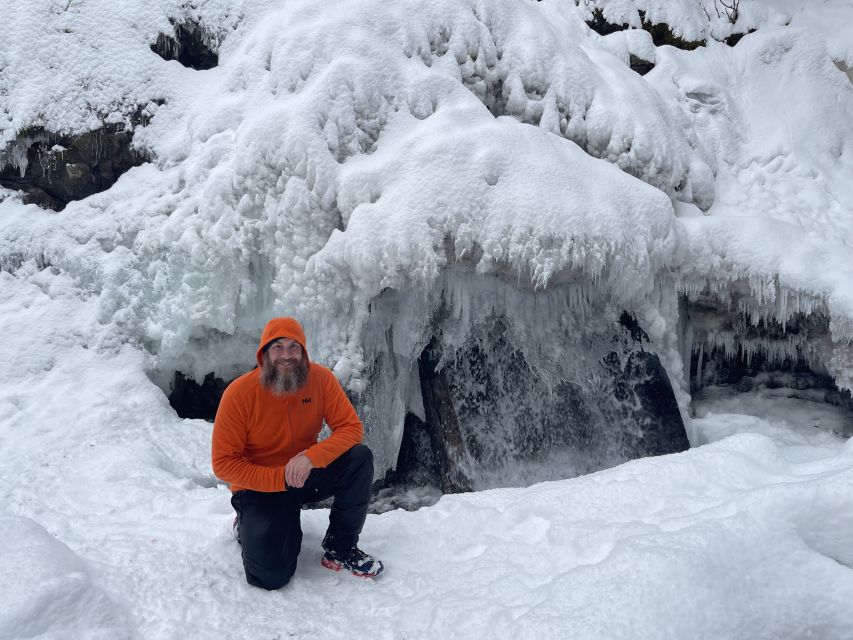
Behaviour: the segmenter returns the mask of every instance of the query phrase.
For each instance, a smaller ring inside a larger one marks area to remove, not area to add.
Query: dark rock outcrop
[[[186,67],[201,70],[210,69],[218,65],[218,53],[213,45],[213,40],[199,24],[189,21],[173,23],[174,34],[160,33],[155,43],[151,45],[151,50],[166,60],[175,60]]]
[[[594,9],[593,11],[591,20],[587,20],[587,25],[594,31],[600,35],[605,36],[620,31],[629,29],[628,24],[616,24],[608,22],[605,18],[601,9]]]
[[[847,76],[851,83],[853,83],[853,67],[848,66],[845,62],[837,59],[834,63],[839,70]]]
[[[723,41],[727,46],[733,47],[737,45],[744,36],[755,32],[755,29],[750,29],[745,33],[734,33],[723,39]]]
[[[647,338],[634,319],[624,313],[622,327],[614,327],[614,338],[628,348],[613,352],[602,361],[597,385],[583,385],[562,380],[550,387],[512,343],[504,320],[495,316],[488,327],[474,334],[455,355],[443,354],[436,339],[425,349],[418,363],[426,423],[411,414],[407,415],[397,466],[388,479],[391,484],[433,484],[446,493],[485,487],[567,477],[597,470],[634,458],[686,450],[689,445],[677,403],[667,375],[655,353],[646,350]]]
[[[456,410],[454,406],[450,382],[444,372],[438,368],[438,362],[435,357],[436,349],[433,343],[424,352],[418,363],[422,397],[427,420],[425,426],[432,455],[424,457],[437,459],[437,469],[441,488],[444,493],[454,493],[472,490],[473,486],[465,455],[466,447]]]
[[[629,65],[631,69],[640,75],[645,75],[654,68],[655,64],[631,54],[629,61]]]
[[[653,42],[656,47],[667,45],[684,50],[692,50],[705,45],[705,41],[693,41],[687,40],[675,35],[670,26],[664,23],[653,23],[647,20],[643,11],[639,11],[643,29],[651,34]]]
[[[669,45],[684,50],[692,50],[705,45],[705,41],[690,41],[675,35],[670,26],[664,23],[653,23],[646,19],[645,11],[637,11],[642,25],[642,29],[650,33],[655,46]],[[620,31],[626,30],[630,28],[628,24],[613,24],[606,20],[600,8],[592,11],[592,18],[586,22],[591,29],[604,36]]]
[[[126,171],[145,162],[148,157],[131,146],[133,132],[122,124],[109,124],[100,129],[73,136],[46,131],[41,128],[32,128],[21,133],[16,140],[2,155],[4,165],[0,169],[0,186],[24,192],[24,202],[59,211],[71,201],[78,200],[107,189]]]
[[[207,374],[201,384],[179,372],[175,372],[168,399],[170,404],[175,410],[178,416],[183,418],[200,419],[212,421],[215,417],[218,406],[225,389],[230,382],[218,377],[212,372]]]

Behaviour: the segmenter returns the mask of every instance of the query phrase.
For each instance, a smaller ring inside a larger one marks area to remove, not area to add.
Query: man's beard
[[[294,392],[304,385],[307,380],[309,367],[307,360],[303,355],[296,366],[289,371],[285,372],[279,372],[267,353],[263,359],[261,377],[261,384],[276,395],[283,396]]]

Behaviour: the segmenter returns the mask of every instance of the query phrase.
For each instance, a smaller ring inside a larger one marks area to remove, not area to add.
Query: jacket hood
[[[259,367],[262,366],[262,360],[264,347],[273,341],[282,338],[287,338],[296,341],[301,345],[306,358],[308,360],[308,355],[304,333],[302,327],[297,320],[291,317],[283,317],[270,320],[264,328],[256,355],[256,359]]]

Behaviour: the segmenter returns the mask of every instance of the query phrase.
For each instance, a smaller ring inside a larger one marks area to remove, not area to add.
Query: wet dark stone
[[[649,339],[647,334],[641,327],[635,316],[627,311],[623,311],[620,316],[619,321],[620,326],[627,330],[631,338],[634,342],[641,343],[643,342],[648,343]]]
[[[736,33],[732,34],[723,40],[724,43],[729,46],[732,47],[736,46],[744,36],[755,32],[755,29],[750,29],[745,33]]]
[[[440,485],[444,493],[454,493],[472,490],[472,483],[467,471],[462,463],[460,452],[464,450],[463,437],[453,399],[450,384],[444,371],[438,369],[434,342],[428,346],[419,360],[419,370],[424,407],[427,419],[427,433],[438,459],[440,472]]]
[[[388,481],[414,484],[422,482],[441,487],[444,493],[460,491],[481,484],[501,486],[500,475],[509,464],[517,477],[529,477],[530,481],[572,476],[605,468],[634,458],[683,451],[689,447],[681,415],[667,375],[656,355],[643,347],[648,338],[633,316],[624,312],[618,326],[614,326],[614,339],[629,346],[627,352],[611,353],[601,362],[601,379],[594,385],[585,386],[564,380],[551,387],[542,380],[511,341],[504,321],[496,316],[488,327],[473,335],[438,371],[435,365],[442,357],[438,340],[433,340],[420,357],[419,367],[426,423],[411,415],[407,417],[397,467]],[[570,467],[557,466],[543,476],[535,465],[553,460],[571,460]],[[492,474],[498,480],[482,480]]]
[[[191,21],[174,24],[175,35],[161,33],[150,49],[166,60],[175,60],[186,67],[201,70],[210,69],[218,65],[218,54],[211,46],[203,28]]]
[[[82,199],[111,187],[125,171],[148,160],[145,154],[131,147],[133,132],[122,125],[106,125],[101,129],[73,136],[54,133],[37,128],[22,132],[12,147],[5,151],[8,156],[16,146],[26,158],[26,167],[22,176],[19,167],[8,164],[0,169],[0,186],[25,192],[23,201],[58,211],[62,210],[69,202]]]
[[[651,352],[638,351],[630,355],[623,367],[617,362],[613,362],[614,384],[618,396],[638,401],[629,411],[622,409],[625,421],[633,421],[642,426],[639,432],[627,431],[624,446],[637,457],[660,455],[688,450],[689,444],[680,411],[667,375],[658,357]]]
[[[408,413],[405,418],[402,439],[398,456],[394,469],[388,472],[385,484],[392,485],[433,486],[442,487],[442,463],[439,459],[437,453],[441,448],[440,443],[436,442],[436,432],[430,425],[413,414]]]
[[[201,384],[179,372],[175,372],[174,378],[168,398],[170,404],[180,418],[202,419],[213,422],[222,396],[230,381],[218,377],[212,372],[207,374]]]
[[[637,11],[642,25],[642,29],[650,33],[655,46],[669,45],[684,50],[692,50],[704,45],[705,41],[689,41],[675,36],[670,27],[664,23],[652,23],[645,19],[645,11]],[[616,24],[610,23],[604,18],[603,13],[600,9],[594,9],[591,20],[587,21],[587,25],[593,30],[603,36],[629,29],[628,24]],[[642,75],[644,72],[637,71]]]
[[[663,23],[651,23],[645,19],[645,12],[639,11],[640,18],[642,23],[642,28],[651,34],[654,45],[658,47],[666,45],[672,46],[684,50],[692,50],[705,45],[705,41],[691,41],[683,39],[675,35],[667,24]]]
[[[651,62],[642,59],[632,54],[631,53],[629,60],[629,65],[631,69],[640,75],[645,75],[654,68],[655,64]]]
[[[626,30],[630,27],[625,24],[616,24],[610,23],[605,19],[601,9],[594,9],[592,20],[587,21],[587,25],[598,34],[605,36],[620,31]]]

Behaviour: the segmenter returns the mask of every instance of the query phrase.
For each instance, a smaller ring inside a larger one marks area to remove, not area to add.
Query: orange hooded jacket
[[[275,318],[266,324],[256,355],[259,367],[234,380],[225,390],[216,415],[212,439],[212,464],[215,475],[229,484],[233,492],[244,489],[266,492],[285,491],[284,469],[289,460],[300,453],[304,453],[316,467],[324,467],[363,439],[363,427],[353,407],[335,376],[328,368],[310,362],[307,383],[294,393],[279,396],[264,387],[260,381],[263,347],[274,340],[286,337],[302,345],[304,357],[308,357],[303,329],[294,318]],[[333,433],[319,444],[317,438],[325,421]]]

